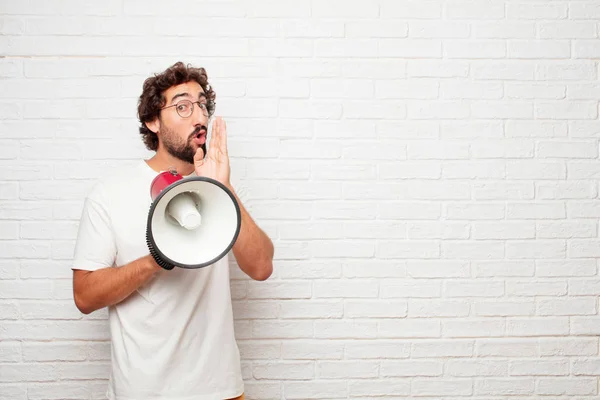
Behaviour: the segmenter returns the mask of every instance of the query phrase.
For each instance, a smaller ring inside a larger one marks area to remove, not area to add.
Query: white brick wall
[[[232,265],[232,284],[237,332],[249,399],[442,399],[599,399],[599,302],[599,145],[600,0],[371,0],[304,0],[182,1],[112,0],[103,2],[8,0],[0,1],[0,300],[0,400],[104,399],[109,353],[106,309],[83,317],[72,304],[69,268],[82,200],[94,179],[148,154],[138,138],[135,108],[144,78],[179,60],[206,67],[218,95],[218,112],[228,120],[233,171],[249,185],[251,213],[273,238],[276,247],[275,274],[266,282],[252,282]]]

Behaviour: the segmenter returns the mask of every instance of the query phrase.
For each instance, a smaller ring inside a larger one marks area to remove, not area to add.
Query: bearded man
[[[252,219],[230,180],[226,125],[223,119],[218,117],[213,120],[210,147],[207,151],[207,127],[215,109],[215,93],[209,84],[205,69],[187,66],[179,62],[164,71],[145,80],[138,106],[140,133],[147,148],[156,152],[153,156],[98,182],[86,197],[80,222],[72,268],[74,301],[79,310],[86,314],[108,306],[111,343],[111,369],[107,393],[108,400],[206,400],[243,399],[244,391],[239,352],[235,338],[229,277],[229,254],[210,266],[198,269],[175,268],[170,270],[162,269],[149,252],[146,241],[146,221],[152,200],[149,193],[151,182],[160,172],[174,169],[182,176],[205,176],[219,181],[233,193],[240,207],[241,225],[238,237],[231,250],[240,269],[254,280],[265,280],[272,274],[274,249],[271,241]]]

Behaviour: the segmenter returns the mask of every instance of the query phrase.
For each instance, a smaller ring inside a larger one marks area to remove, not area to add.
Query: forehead
[[[167,102],[171,102],[175,97],[180,98],[185,98],[190,97],[194,99],[198,98],[199,94],[204,94],[204,91],[199,83],[195,81],[192,81],[174,86],[171,87],[164,92],[164,96]],[[186,94],[186,96],[181,96],[182,94]]]

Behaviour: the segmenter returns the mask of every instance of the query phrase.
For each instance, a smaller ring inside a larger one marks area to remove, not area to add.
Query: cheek
[[[189,135],[193,130],[188,128],[185,123],[183,123],[180,121],[164,121],[165,123],[163,124],[164,132],[168,132],[170,136],[179,138],[179,140],[183,140],[187,141]]]

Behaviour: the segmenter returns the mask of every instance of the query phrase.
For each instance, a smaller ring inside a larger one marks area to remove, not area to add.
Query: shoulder
[[[123,194],[131,187],[133,182],[138,182],[145,172],[139,162],[137,161],[118,168],[103,176],[98,178],[86,195],[86,200],[90,200],[101,205],[107,206],[113,198]]]

